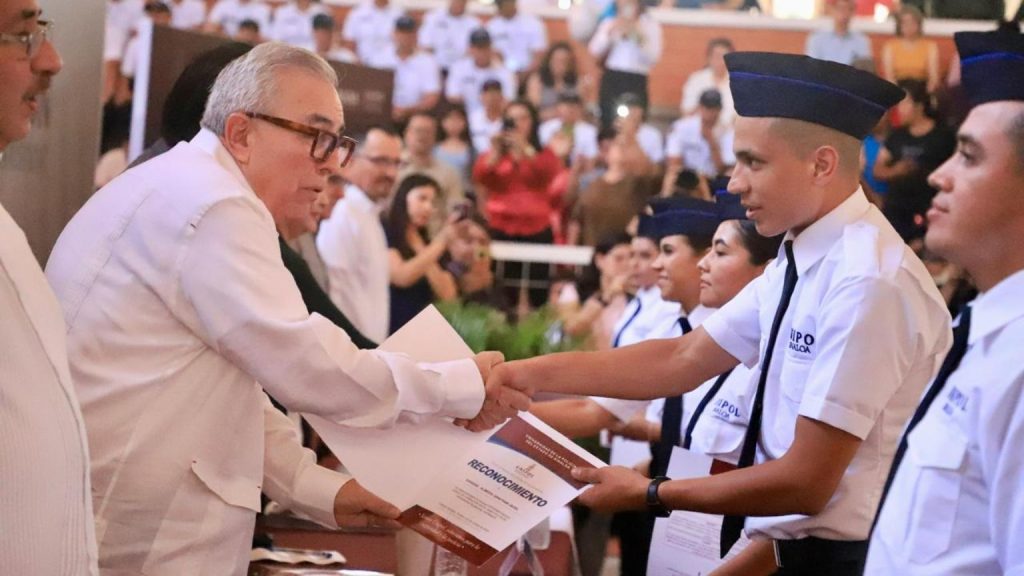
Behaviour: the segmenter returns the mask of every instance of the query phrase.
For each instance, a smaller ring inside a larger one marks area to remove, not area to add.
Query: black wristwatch
[[[671,511],[663,504],[658,494],[658,489],[661,484],[670,479],[664,476],[657,476],[651,480],[648,486],[646,496],[646,503],[649,511],[658,517],[668,517]]]

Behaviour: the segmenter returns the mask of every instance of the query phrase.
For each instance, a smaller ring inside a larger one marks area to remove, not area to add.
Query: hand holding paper
[[[401,511],[396,507],[363,488],[356,480],[352,479],[344,484],[336,494],[334,502],[334,512],[336,521],[341,528],[355,528],[374,527],[399,529],[401,525],[397,520]]]
[[[571,472],[574,479],[592,484],[591,488],[583,492],[578,499],[581,504],[602,512],[611,512],[627,510],[643,510],[646,504],[646,491],[650,480],[632,469],[620,466],[610,466],[601,468],[576,468]]]

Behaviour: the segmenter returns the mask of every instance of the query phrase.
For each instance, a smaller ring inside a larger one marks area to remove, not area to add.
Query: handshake
[[[501,353],[497,352],[483,352],[476,355],[474,359],[485,386],[485,398],[479,413],[472,419],[456,419],[455,424],[463,427],[472,432],[487,430],[501,424],[521,411],[529,410],[533,388],[523,383],[514,381]]]

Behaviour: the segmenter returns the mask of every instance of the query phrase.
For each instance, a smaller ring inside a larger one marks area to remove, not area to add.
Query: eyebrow
[[[715,246],[719,246],[728,247],[728,245],[724,240],[719,238],[714,240],[714,244]]]
[[[17,25],[37,19],[42,15],[42,9],[37,9],[35,10],[28,9],[19,11],[15,17],[14,16],[10,22],[10,24],[4,23],[3,26],[5,28],[9,25]]]
[[[735,152],[734,156],[738,161],[742,161],[746,163],[754,161],[766,162],[763,158],[755,154],[749,150],[740,150]]]
[[[325,126],[329,128],[333,127],[334,123],[330,118],[316,113],[314,113],[307,116],[306,119],[307,123],[314,125],[318,125]],[[345,129],[345,125],[342,123],[337,133],[343,133]]]

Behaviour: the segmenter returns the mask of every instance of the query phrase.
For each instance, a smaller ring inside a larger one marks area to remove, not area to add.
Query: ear
[[[834,146],[825,145],[816,149],[814,153],[813,178],[817,184],[822,185],[829,183],[839,172],[840,168],[840,158],[838,150]]]
[[[239,165],[245,165],[249,163],[252,155],[252,133],[253,123],[250,118],[240,113],[232,113],[227,119],[222,139],[223,145]]]

